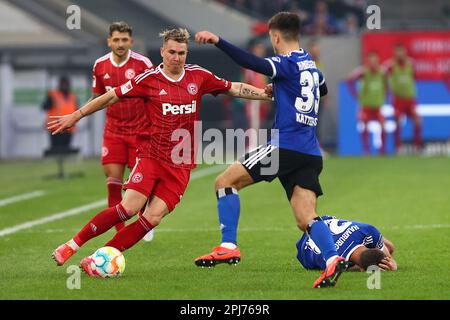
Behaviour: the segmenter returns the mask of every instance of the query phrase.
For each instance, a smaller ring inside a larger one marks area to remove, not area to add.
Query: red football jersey
[[[97,94],[102,94],[125,83],[136,76],[153,67],[151,61],[146,57],[130,50],[127,59],[119,65],[113,61],[111,52],[96,60],[93,69],[93,80],[92,91]],[[134,135],[141,130],[148,122],[146,118],[143,106],[144,101],[141,97],[134,99],[125,99],[113,105],[107,109],[104,134],[112,136],[127,136]]]
[[[204,94],[210,93],[215,95],[229,91],[232,83],[218,77],[209,71],[197,65],[185,65],[182,75],[177,81],[170,78],[164,73],[162,63],[156,68],[145,72],[120,87],[116,88],[115,92],[119,98],[138,97],[146,99],[145,108],[150,125],[138,135],[137,140],[138,157],[143,158],[147,157],[160,159],[175,167],[190,168],[195,168],[195,151],[196,143],[194,135],[194,123],[198,118],[201,99]]]

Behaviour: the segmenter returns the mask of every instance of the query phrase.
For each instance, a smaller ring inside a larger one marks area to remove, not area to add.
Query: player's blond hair
[[[188,44],[190,36],[189,32],[184,28],[178,27],[180,28],[167,29],[159,33],[159,37],[161,37],[162,38],[164,43],[166,43],[170,40],[173,40],[180,43],[184,43]]]

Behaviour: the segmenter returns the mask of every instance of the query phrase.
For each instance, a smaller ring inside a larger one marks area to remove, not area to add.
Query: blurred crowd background
[[[272,56],[273,52],[267,37],[267,19],[280,10],[298,12],[302,21],[301,46],[310,53],[324,72],[330,93],[321,103],[318,131],[321,145],[326,153],[345,155],[420,153],[430,155],[450,155],[450,3],[444,0],[269,0],[126,0],[0,0],[0,159],[39,158],[45,155],[51,143],[45,124],[49,107],[50,90],[58,89],[63,79],[67,81],[77,105],[85,103],[91,95],[92,67],[96,59],[109,51],[106,43],[109,23],[123,19],[133,27],[135,43],[133,50],[148,56],[155,66],[161,62],[159,32],[167,27],[180,26],[188,28],[192,35],[197,31],[210,30],[238,45],[247,48],[260,56]],[[225,97],[205,97],[200,113],[204,130],[211,128],[270,128],[274,115],[273,104],[252,103]],[[233,61],[212,46],[201,46],[191,42],[188,63],[196,63],[227,79],[235,81],[241,80],[262,86],[270,81],[266,77],[239,68]],[[397,116],[392,104],[392,61],[397,45],[402,45],[414,71],[414,95],[417,117],[405,112]],[[387,87],[378,104],[380,118],[361,119],[361,88],[370,87],[364,72],[355,77],[358,67],[368,70],[370,62],[365,58],[376,53],[380,68],[386,77]],[[69,143],[85,157],[100,156],[104,118],[104,111],[82,120]],[[369,30],[367,22],[374,12],[366,9],[372,5],[378,6],[381,14],[380,29]],[[68,22],[74,16],[73,5],[80,9],[80,28],[70,28]],[[420,121],[420,144],[415,143],[416,125]],[[401,146],[396,145],[396,134],[401,140]]]

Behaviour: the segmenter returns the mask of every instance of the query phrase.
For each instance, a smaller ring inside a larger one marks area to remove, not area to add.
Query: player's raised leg
[[[147,200],[146,196],[139,192],[128,188],[121,203],[113,207],[111,207],[100,212],[91,219],[72,239],[58,247],[52,254],[53,257],[59,266],[63,265],[81,246],[91,239],[102,234],[120,222],[127,220],[136,214],[144,205]]]
[[[111,246],[121,251],[124,251],[136,244],[143,236],[159,224],[163,217],[169,213],[168,207],[164,201],[157,196],[153,196],[150,201],[143,214],[139,216],[138,220],[127,226],[116,234],[113,239],[106,243],[105,246]]]
[[[422,120],[420,116],[418,115],[415,104],[415,101],[411,104],[410,109],[410,115],[413,120],[414,124],[414,145],[417,151],[421,150],[423,146],[422,137]]]
[[[109,163],[103,165],[104,172],[107,178],[108,203],[108,207],[114,207],[122,201],[122,191],[123,177],[125,169],[125,165],[116,163]],[[125,222],[121,221],[115,227],[117,231],[125,227]]]
[[[170,212],[168,207],[163,200],[156,196],[152,196],[152,197],[143,214],[140,214],[138,219],[134,222],[125,227],[115,234],[113,238],[104,245],[106,247],[110,246],[116,248],[121,251],[125,251],[133,246],[142,239],[143,236],[155,228],[166,215]],[[97,276],[91,267],[92,258],[89,256],[82,259],[80,263],[81,268],[91,277],[95,277]]]
[[[219,263],[224,263],[235,264],[239,262],[241,257],[239,248],[237,246],[237,229],[240,212],[240,201],[238,191],[254,182],[252,178],[241,163],[237,162],[231,165],[221,174],[216,178],[215,185],[220,226],[222,235],[222,238],[220,246],[215,247],[211,253],[198,257],[195,261],[196,265],[202,267],[212,267]]]
[[[349,265],[347,261],[337,253],[332,236],[329,229],[326,225],[316,213],[316,201],[317,197],[315,192],[296,185],[294,186],[292,196],[290,201],[293,212],[296,219],[297,225],[302,231],[307,232],[311,238],[321,251],[326,261],[326,268],[318,279],[313,283],[313,288],[317,288],[330,287],[335,285],[342,272],[346,271]]]
[[[396,153],[399,152],[400,149],[402,145],[401,134],[401,119],[402,113],[400,108],[397,104],[395,100],[394,100],[393,104],[394,110],[394,120],[395,124],[394,139],[394,145]]]
[[[386,138],[385,123],[385,119],[383,115],[381,113],[381,108],[376,111],[376,117],[378,122],[379,122],[381,129],[381,139],[380,154],[385,155],[386,153]]]
[[[370,153],[369,140],[368,121],[369,122],[368,112],[367,108],[362,108],[360,109],[359,114],[359,119],[362,124],[362,130],[360,134],[364,153],[365,155],[369,155]]]

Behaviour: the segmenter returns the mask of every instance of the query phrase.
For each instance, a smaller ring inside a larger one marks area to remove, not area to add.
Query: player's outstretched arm
[[[106,107],[119,101],[119,99],[113,89],[102,95],[90,101],[85,105],[81,108],[74,112],[70,114],[62,116],[54,116],[49,118],[54,119],[47,124],[47,128],[52,131],[52,135],[63,132],[68,129],[72,127],[82,118]]]
[[[236,63],[245,68],[250,69],[257,72],[265,75],[271,77],[273,76],[273,71],[272,66],[270,62],[247,51],[235,46],[227,41],[208,31],[201,31],[195,34],[195,41],[199,43],[206,44],[208,43],[213,44],[218,48],[224,52],[233,59]]]
[[[248,84],[244,83],[236,82],[232,82],[230,90],[229,89],[228,94],[237,97],[254,100],[272,100],[270,95],[268,93],[267,94],[265,89],[258,88]]]

